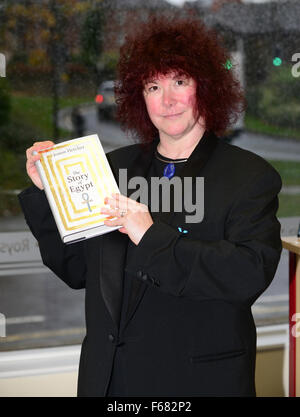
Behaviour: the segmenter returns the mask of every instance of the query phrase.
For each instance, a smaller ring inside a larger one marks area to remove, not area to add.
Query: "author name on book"
[[[84,145],[77,145],[73,147],[69,147],[65,149],[56,151],[53,152],[53,157],[55,157],[68,153],[76,152],[85,150],[84,149]]]

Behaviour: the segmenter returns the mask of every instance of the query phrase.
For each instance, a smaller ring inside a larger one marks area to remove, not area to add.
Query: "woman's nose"
[[[174,94],[171,89],[166,89],[163,91],[163,95],[162,100],[164,105],[168,107],[174,105],[176,103],[176,99]]]

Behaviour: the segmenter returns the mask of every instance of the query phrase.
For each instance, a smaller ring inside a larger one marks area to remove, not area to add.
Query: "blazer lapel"
[[[126,259],[128,240],[127,236],[117,232],[113,232],[106,235],[102,241],[102,256],[101,287],[103,298],[110,313],[116,325],[119,326],[122,303],[123,288],[124,268]],[[194,178],[201,175],[201,171],[209,159],[218,142],[218,138],[214,135],[207,132],[206,131],[194,150],[181,173],[180,177],[190,177]],[[141,148],[135,159],[131,165],[127,170],[127,179],[128,181],[135,176],[147,177],[148,172],[159,140],[156,140],[146,148]],[[124,326],[127,324],[133,315],[147,288],[147,284],[137,279],[133,279],[131,287]],[[173,210],[172,212],[155,213],[155,220],[163,221],[170,224],[175,214]],[[131,193],[128,193],[129,198]]]
[[[141,146],[141,148],[140,152],[136,157],[134,161],[128,169],[127,177],[128,175],[128,181],[135,176],[146,177],[150,168],[152,160],[154,156],[154,153],[158,144],[159,140],[155,139],[152,143],[147,145]]]
[[[201,175],[201,171],[204,167],[209,159],[218,142],[218,139],[215,135],[205,132],[203,136],[192,153],[180,175],[181,178],[186,177],[192,177],[193,179]],[[148,286],[139,279],[132,280],[132,285],[128,305],[125,325],[128,323],[134,314]],[[169,212],[155,213],[154,217],[155,221],[159,220],[170,224],[176,213],[172,210]],[[152,147],[151,160],[154,156],[154,152],[159,141],[156,141],[153,148]],[[146,175],[150,167],[151,161],[147,160],[147,168],[144,172]],[[181,212],[176,215],[182,216]]]
[[[123,290],[124,267],[126,260],[128,241],[128,236],[120,233],[117,231],[104,235],[100,246],[101,256],[101,261],[100,286],[103,298],[107,308],[117,328],[120,322],[120,315],[122,306]],[[127,177],[128,181],[135,176],[146,176],[152,161],[154,151],[158,142],[157,140],[138,152],[134,161],[127,170]],[[130,299],[130,305],[134,304],[140,293],[141,285],[136,279],[134,282]],[[114,171],[117,175],[119,167],[113,166]],[[124,161],[120,161],[120,166],[123,165]],[[118,181],[118,174],[116,178]]]
[[[213,133],[205,132],[203,136],[188,159],[187,163],[181,172],[180,177],[195,177],[201,175],[201,171],[204,167],[208,161],[212,154],[219,140]]]
[[[100,278],[100,286],[103,299],[110,314],[116,326],[119,326],[120,317],[122,302],[123,280],[124,265],[126,258],[126,254],[128,241],[128,237],[116,231],[114,231],[103,236],[100,246],[101,255],[100,258],[101,265]]]
[[[191,177],[193,182],[197,177],[201,176],[201,171],[204,167],[208,161],[212,154],[219,140],[213,133],[205,132],[201,139],[190,156],[186,164],[182,170],[179,177],[183,179],[185,177]],[[164,222],[170,224],[173,218],[176,213],[172,209],[172,204],[171,206],[171,211],[159,213],[155,216],[156,220],[159,220]]]

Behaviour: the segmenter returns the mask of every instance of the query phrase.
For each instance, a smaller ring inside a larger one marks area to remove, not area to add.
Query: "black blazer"
[[[206,133],[193,152],[180,176],[204,177],[204,217],[201,222],[185,224],[185,211],[157,214],[154,222],[135,249],[135,255],[125,268],[133,277],[128,309],[122,327],[118,333],[122,300],[122,287],[128,237],[117,231],[71,245],[62,245],[44,193],[33,186],[20,194],[20,201],[29,227],[39,243],[43,262],[71,287],[86,289],[86,336],[83,342],[79,369],[78,396],[106,396],[115,354],[117,350],[123,361],[126,391],[125,396],[242,396],[255,395],[254,379],[256,348],[256,331],[250,306],[268,286],[274,277],[281,253],[280,225],[276,217],[281,180],[279,175],[266,161],[254,154],[223,142],[212,134]],[[134,176],[146,176],[157,142],[144,149],[139,143],[116,150],[107,155],[117,179],[119,168],[128,168],[128,180]],[[184,234],[178,230],[178,225],[189,232]]]

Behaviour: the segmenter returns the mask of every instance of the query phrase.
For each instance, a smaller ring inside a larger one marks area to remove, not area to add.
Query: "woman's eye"
[[[158,90],[158,86],[157,85],[153,85],[149,84],[150,85],[146,85],[144,89],[144,90],[146,94],[154,92]]]
[[[186,81],[184,80],[176,80],[176,85],[183,86],[181,85],[186,85]]]
[[[147,89],[148,92],[152,92],[157,91],[158,87],[159,86],[154,85],[153,86],[149,86]]]

